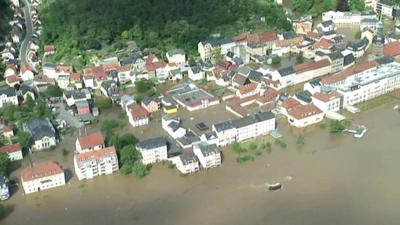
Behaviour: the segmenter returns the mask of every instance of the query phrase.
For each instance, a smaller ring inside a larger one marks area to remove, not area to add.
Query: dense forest
[[[287,30],[291,29],[291,25],[286,19],[284,11],[281,6],[276,5],[273,0],[145,0],[60,0],[54,1],[46,0],[42,6],[41,16],[44,27],[42,38],[42,44],[55,43],[59,49],[56,58],[60,59],[64,55],[84,55],[85,50],[102,48],[111,45],[116,49],[123,48],[126,40],[134,40],[142,48],[149,48],[163,53],[173,47],[180,47],[192,52],[197,48],[198,41],[209,38],[211,34],[219,33],[223,36],[229,36],[240,32],[261,29]],[[265,17],[265,22],[261,22],[261,17]]]
[[[5,39],[6,36],[9,32],[11,28],[8,23],[12,18],[12,9],[11,11],[9,0],[0,0],[0,43],[1,43],[6,40]],[[4,76],[3,75],[5,66],[3,62],[0,59],[0,77]],[[2,50],[0,44],[0,51]]]

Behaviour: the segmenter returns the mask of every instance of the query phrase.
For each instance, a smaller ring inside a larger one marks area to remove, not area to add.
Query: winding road
[[[33,32],[33,26],[31,14],[31,6],[28,0],[22,0],[24,5],[23,10],[25,19],[25,23],[26,33],[25,37],[20,47],[20,51],[19,53],[21,62],[21,66],[24,66],[30,63],[28,61],[27,58],[27,54],[29,50],[29,46],[32,38]]]

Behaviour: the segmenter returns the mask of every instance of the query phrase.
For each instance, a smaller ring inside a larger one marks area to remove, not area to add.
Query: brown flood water
[[[295,145],[296,138],[291,133],[286,126],[281,125],[289,146],[285,151],[274,145],[272,153],[265,153],[254,161],[239,166],[229,148],[224,151],[225,160],[222,167],[183,177],[176,171],[160,165],[153,168],[149,176],[141,180],[131,176],[114,175],[100,177],[93,180],[80,182],[73,178],[67,186],[33,195],[23,196],[21,189],[5,204],[9,212],[2,224],[23,225],[27,224],[40,225],[108,225],[112,224],[125,225],[137,224],[198,225],[210,224],[311,225],[398,225],[400,220],[399,208],[400,198],[400,147],[400,114],[392,109],[393,104],[353,116],[356,124],[365,124],[369,130],[365,138],[359,141],[347,135],[334,136],[319,128],[307,131],[304,148],[298,149]],[[284,186],[283,190],[276,192],[270,192],[265,189],[265,183],[282,182]]]

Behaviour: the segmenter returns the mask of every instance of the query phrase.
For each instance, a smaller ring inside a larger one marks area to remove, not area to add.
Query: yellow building
[[[168,114],[172,114],[177,113],[178,109],[178,105],[173,105],[171,106],[165,106],[163,109],[164,113]]]

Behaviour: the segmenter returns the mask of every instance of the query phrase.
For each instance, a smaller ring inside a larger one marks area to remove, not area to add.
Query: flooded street
[[[4,203],[10,213],[1,224],[21,225],[28,224],[53,225],[86,225],[90,224],[103,225],[117,224],[122,225],[140,224],[197,225],[209,224],[316,225],[356,225],[399,224],[398,205],[400,201],[400,150],[399,146],[400,114],[392,109],[392,104],[352,116],[355,124],[367,125],[368,133],[364,139],[359,140],[347,135],[331,135],[327,129],[317,128],[306,130],[304,147],[296,147],[296,138],[285,124],[280,127],[289,148],[283,150],[274,144],[272,153],[265,153],[251,162],[238,165],[230,149],[224,149],[224,161],[222,167],[183,177],[175,170],[162,165],[153,166],[151,174],[143,179],[118,174],[99,177],[92,180],[79,182],[75,177],[64,187],[26,196],[20,190],[8,201]],[[284,187],[282,191],[272,192],[267,190],[266,183],[281,182]]]

